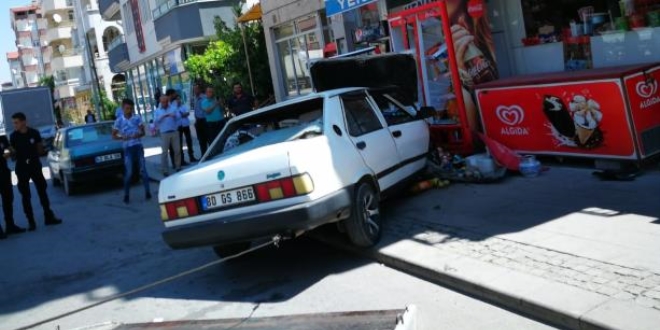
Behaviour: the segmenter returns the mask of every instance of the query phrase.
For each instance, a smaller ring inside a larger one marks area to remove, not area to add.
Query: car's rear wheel
[[[216,255],[221,258],[225,258],[237,254],[246,250],[250,248],[252,242],[238,242],[240,243],[235,243],[223,245],[214,246],[213,249]]]
[[[355,192],[354,197],[351,217],[346,220],[346,226],[348,235],[352,243],[357,246],[364,247],[374,246],[380,239],[382,234],[382,228],[379,203],[380,201],[379,195],[375,188],[370,184],[366,182],[360,182]]]
[[[61,178],[65,194],[68,196],[69,196],[73,195],[74,191],[74,185],[70,180],[65,177],[67,176],[62,176],[62,178]]]

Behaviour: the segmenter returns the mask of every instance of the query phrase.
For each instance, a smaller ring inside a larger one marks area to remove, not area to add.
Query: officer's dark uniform
[[[15,225],[13,215],[13,200],[14,202],[13,186],[11,178],[11,171],[8,166],[5,158],[0,156],[0,192],[2,199],[2,205],[5,223],[6,224],[5,229],[7,233],[24,231],[24,229],[19,228]],[[5,152],[3,151],[10,146],[6,136],[0,136],[0,153]],[[0,236],[4,236],[4,232],[0,226]]]
[[[14,148],[16,162],[15,171],[18,181],[18,189],[22,196],[22,204],[24,212],[28,221],[30,230],[37,228],[31,203],[30,178],[34,183],[43,209],[46,226],[62,222],[56,218],[50,207],[50,202],[46,191],[47,183],[42,172],[42,166],[39,153],[37,149],[37,144],[42,142],[42,138],[37,130],[28,127],[27,133],[22,133],[15,131],[11,134],[10,139],[11,146]]]

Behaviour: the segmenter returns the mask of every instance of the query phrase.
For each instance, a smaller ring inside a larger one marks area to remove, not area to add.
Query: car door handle
[[[367,145],[366,144],[365,142],[361,141],[356,143],[356,147],[361,150],[365,149]]]
[[[393,131],[392,134],[395,138],[398,138],[402,136],[402,132],[398,130],[397,131]]]

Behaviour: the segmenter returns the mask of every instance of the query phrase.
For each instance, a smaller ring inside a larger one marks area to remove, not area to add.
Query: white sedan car
[[[177,249],[211,245],[219,256],[225,256],[247,248],[251,241],[279,234],[293,237],[323,224],[343,221],[351,241],[356,245],[366,247],[375,244],[381,236],[379,205],[382,196],[424,169],[429,148],[429,131],[424,116],[402,101],[400,89],[340,88],[317,93],[246,114],[231,120],[198,165],[163,180],[160,185],[159,198],[162,219],[166,227],[163,236],[168,246]]]

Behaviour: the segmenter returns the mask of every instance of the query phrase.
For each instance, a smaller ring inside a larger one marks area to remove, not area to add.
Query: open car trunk
[[[341,58],[333,58],[316,61],[311,65],[310,70],[313,85],[317,93],[333,89],[352,87],[382,88],[394,86],[398,87],[405,103],[413,103],[418,101],[418,87],[417,66],[415,58],[409,54],[388,54],[384,55],[375,55]]]

